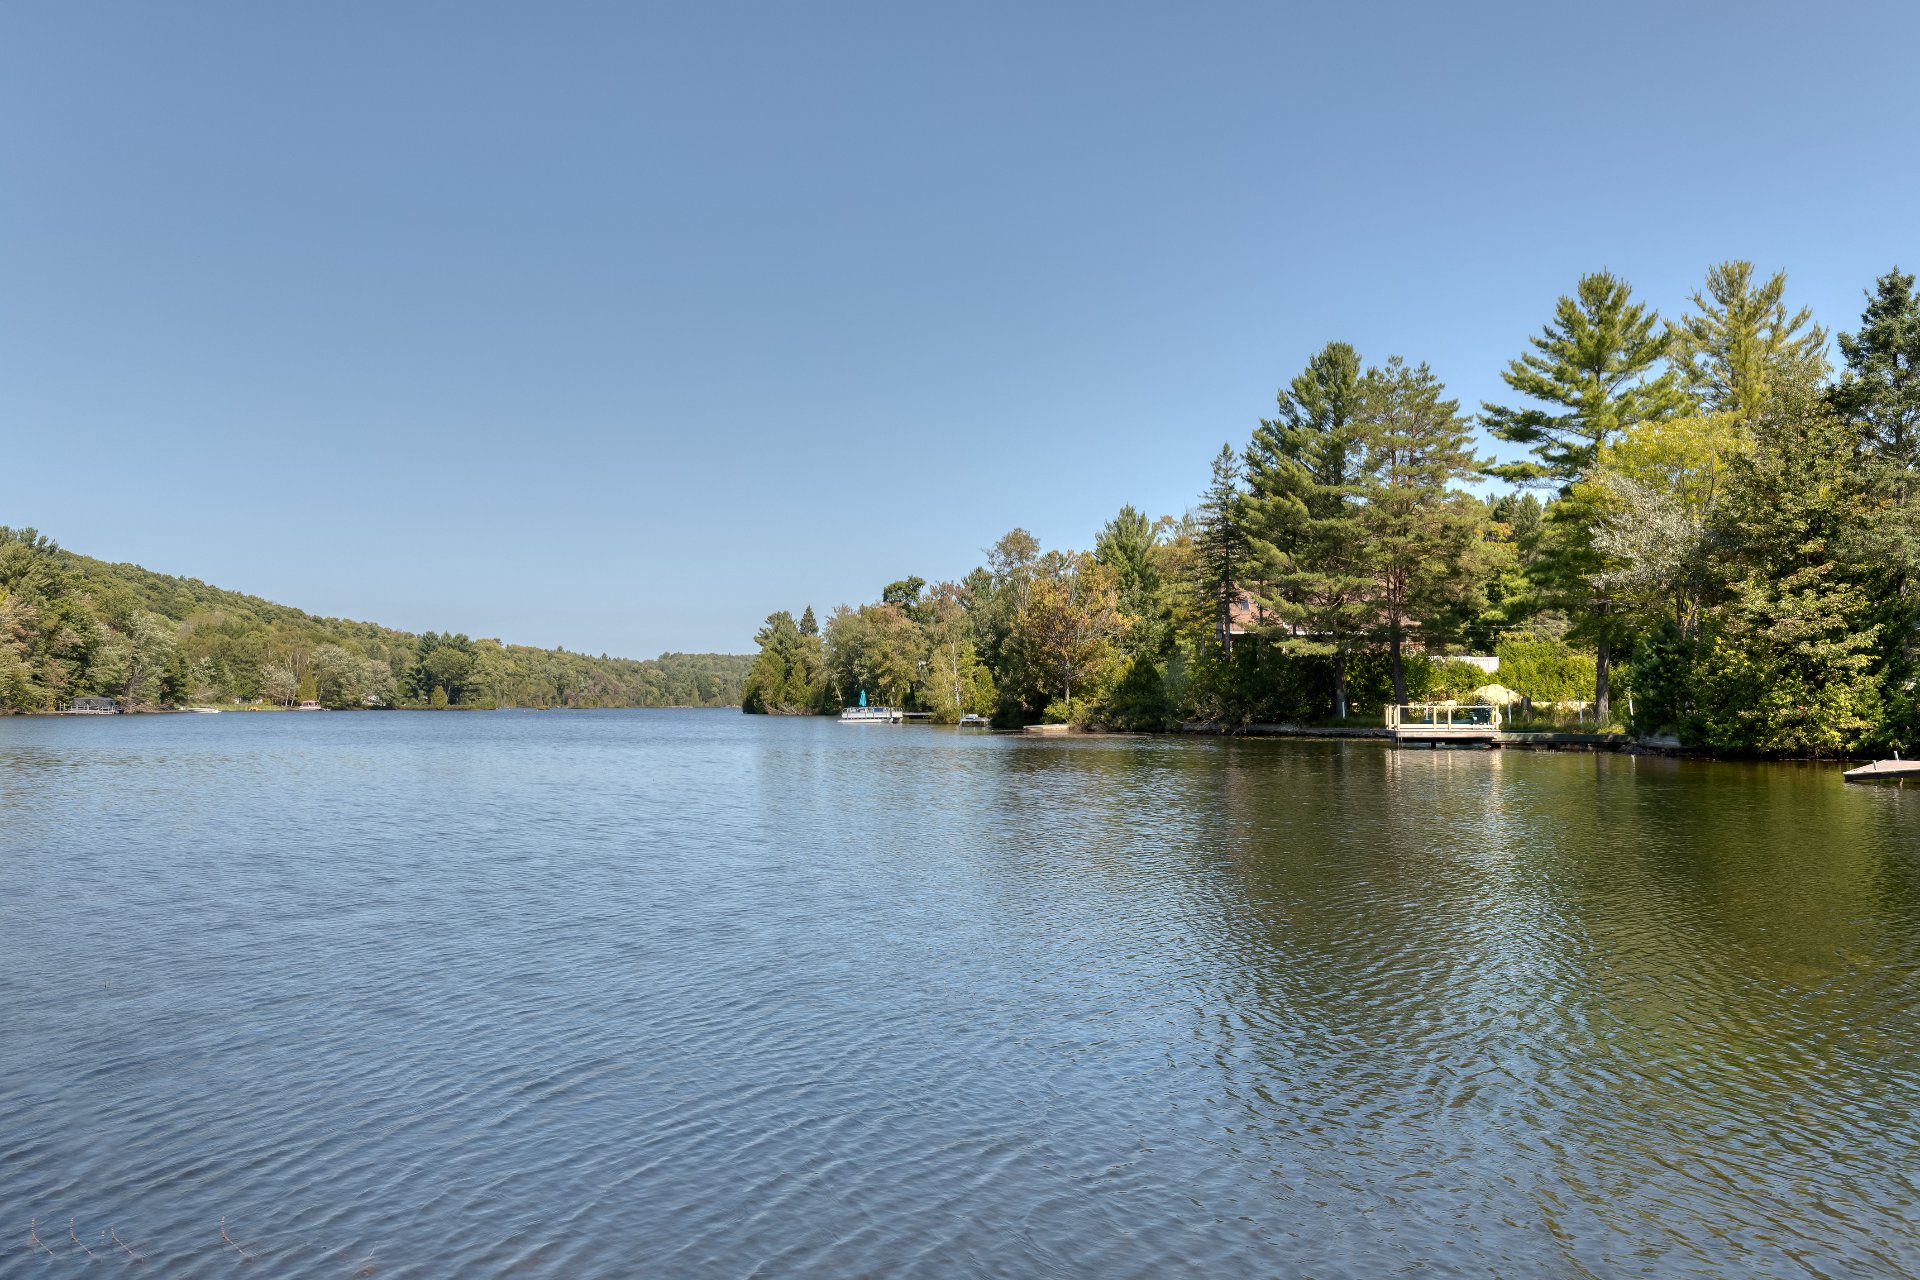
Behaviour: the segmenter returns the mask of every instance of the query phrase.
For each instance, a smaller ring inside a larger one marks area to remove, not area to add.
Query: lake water
[[[0,719],[0,1275],[58,1275],[142,1256],[145,1276],[274,1275],[1869,1276],[1920,1273],[1920,791],[1842,787],[1836,769],[1523,753],[1395,751],[1370,743],[1014,738],[703,711]]]

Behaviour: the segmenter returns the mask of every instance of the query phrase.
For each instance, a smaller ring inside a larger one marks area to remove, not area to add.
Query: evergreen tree
[[[802,615],[798,623],[798,632],[804,636],[816,636],[820,635],[820,628],[810,604],[805,607]]]
[[[1920,459],[1920,294],[1916,294],[1914,277],[1894,269],[1879,279],[1856,334],[1840,333],[1838,341],[1847,365],[1831,397],[1837,409],[1854,425],[1868,480],[1877,498],[1869,517],[1869,553],[1894,566],[1897,595],[1910,601],[1920,580]]]
[[[1877,566],[1849,562],[1844,551],[1862,518],[1866,498],[1849,460],[1848,429],[1808,388],[1780,388],[1763,408],[1754,448],[1739,459],[1715,530],[1720,576],[1730,584],[1726,601],[1708,624],[1705,644],[1692,674],[1693,731],[1716,749],[1779,754],[1839,754],[1882,735],[1885,683],[1876,668],[1876,651],[1884,637]]]
[[[1521,558],[1522,567],[1535,552],[1543,518],[1543,505],[1534,493],[1516,493],[1502,496],[1496,503],[1492,518],[1507,525]]]
[[[1825,375],[1826,330],[1817,325],[1807,328],[1811,312],[1804,308],[1789,315],[1784,300],[1785,272],[1778,272],[1756,287],[1751,262],[1730,260],[1709,268],[1705,290],[1689,295],[1696,312],[1669,326],[1670,356],[1685,389],[1703,411],[1732,413],[1740,422],[1752,424],[1759,418],[1770,396],[1783,387],[1811,385]]]
[[[1370,370],[1364,380],[1358,419],[1366,454],[1358,526],[1367,549],[1375,633],[1387,641],[1395,702],[1405,703],[1407,695],[1403,646],[1410,624],[1418,626],[1429,645],[1445,637],[1446,624],[1481,604],[1477,555],[1481,506],[1452,486],[1478,473],[1482,462],[1471,449],[1471,425],[1425,363],[1411,368],[1397,355],[1382,369]]]
[[[1361,360],[1353,346],[1336,340],[1311,357],[1305,369],[1276,395],[1277,411],[1274,419],[1262,419],[1245,454],[1246,477],[1250,508],[1256,510],[1265,504],[1291,505],[1290,499],[1308,507],[1307,516],[1323,516],[1347,504],[1360,450],[1354,439],[1354,418],[1362,391]],[[1250,515],[1278,535],[1291,521],[1282,511]]]
[[[1148,517],[1130,505],[1123,505],[1115,517],[1106,523],[1097,535],[1094,556],[1097,561],[1113,570],[1117,586],[1123,600],[1152,597],[1160,587],[1158,568],[1154,562],[1153,549],[1158,539],[1158,531]]]
[[[1277,417],[1262,420],[1246,453],[1248,489],[1245,505],[1253,593],[1259,602],[1261,616],[1274,624],[1262,630],[1285,655],[1331,658],[1336,715],[1347,715],[1347,661],[1370,616],[1366,554],[1357,527],[1356,481],[1365,456],[1355,419],[1362,397],[1360,358],[1349,344],[1334,341],[1323,348],[1277,397]]]
[[[1920,468],[1920,295],[1915,292],[1915,277],[1895,269],[1879,278],[1863,315],[1860,331],[1837,335],[1846,366],[1834,395],[1836,407],[1860,426],[1865,447],[1907,474]]]
[[[1113,572],[1121,612],[1128,618],[1127,645],[1128,653],[1145,656],[1150,661],[1163,656],[1171,638],[1170,613],[1158,552],[1164,524],[1157,524],[1129,504],[1124,506],[1098,533],[1093,559]]]
[[[1524,483],[1548,482],[1563,488],[1589,472],[1602,445],[1637,423],[1671,416],[1685,407],[1673,373],[1653,374],[1667,350],[1667,340],[1653,311],[1632,301],[1629,284],[1604,270],[1581,277],[1574,297],[1560,297],[1552,320],[1529,342],[1533,349],[1512,361],[1502,378],[1510,388],[1537,403],[1516,408],[1483,403],[1482,421],[1496,438],[1528,446],[1538,460],[1492,467],[1493,474]]]
[[[1224,445],[1212,464],[1212,479],[1199,509],[1196,542],[1197,593],[1211,617],[1214,641],[1223,656],[1230,656],[1232,648],[1232,610],[1249,552],[1242,491],[1242,461],[1229,445]]]
[[[1514,360],[1503,377],[1510,387],[1546,407],[1510,408],[1484,403],[1482,420],[1495,437],[1529,445],[1537,461],[1493,466],[1491,473],[1519,482],[1552,484],[1564,497],[1549,510],[1543,551],[1534,564],[1536,588],[1540,598],[1565,611],[1596,648],[1596,713],[1602,724],[1610,718],[1610,669],[1613,648],[1625,639],[1609,593],[1595,578],[1608,568],[1595,547],[1593,522],[1603,512],[1602,495],[1591,491],[1566,501],[1576,485],[1589,479],[1602,449],[1635,427],[1672,418],[1688,408],[1675,371],[1654,372],[1674,340],[1658,330],[1658,315],[1632,300],[1628,283],[1603,270],[1581,278],[1574,297],[1559,298],[1553,320],[1530,342],[1535,350]]]
[[[770,615],[754,638],[761,649],[743,687],[743,711],[756,714],[776,714],[796,709],[794,693],[789,688],[802,633],[789,612],[783,610]],[[810,701],[803,687],[798,700],[802,707],[807,706]]]

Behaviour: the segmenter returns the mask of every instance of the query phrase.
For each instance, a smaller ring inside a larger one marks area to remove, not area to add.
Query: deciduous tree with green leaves
[[[844,706],[854,703],[862,692],[888,706],[901,706],[918,683],[927,648],[925,632],[899,604],[871,604],[856,610],[843,606],[836,610],[826,629],[826,662],[830,683]]]
[[[1753,436],[1727,412],[1699,414],[1639,424],[1603,449],[1593,482],[1579,490],[1577,500],[1591,498],[1595,508],[1592,541],[1594,586],[1635,622],[1656,627],[1669,622],[1682,636],[1694,637],[1713,581],[1707,560],[1711,544],[1709,530],[1727,490],[1731,467],[1750,445]]]
[[[1058,689],[1066,717],[1073,715],[1073,689],[1077,682],[1084,687],[1106,673],[1117,657],[1117,644],[1125,630],[1113,571],[1087,554],[1051,552],[1036,577],[1016,626],[1016,648],[1030,685],[1049,694]]]
[[[967,714],[985,715],[994,711],[997,693],[992,675],[978,657],[971,639],[962,628],[955,628],[936,640],[929,653],[922,689],[924,705],[937,723],[954,723]]]

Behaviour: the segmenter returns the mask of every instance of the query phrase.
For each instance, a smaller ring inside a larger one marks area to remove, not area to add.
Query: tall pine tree
[[[1566,486],[1590,472],[1600,448],[1636,423],[1673,416],[1686,406],[1672,372],[1654,373],[1668,346],[1655,312],[1632,301],[1629,283],[1604,270],[1581,277],[1574,297],[1561,296],[1552,319],[1529,343],[1533,350],[1513,360],[1502,377],[1509,387],[1535,403],[1516,407],[1482,404],[1482,420],[1494,437],[1529,447],[1536,461],[1501,465],[1492,471],[1508,480]]]
[[[1356,424],[1363,388],[1360,356],[1349,344],[1334,341],[1323,348],[1277,397],[1277,417],[1262,420],[1246,452],[1248,530],[1252,588],[1272,626],[1265,629],[1283,653],[1332,659],[1336,715],[1347,715],[1347,657],[1362,636],[1371,613],[1365,550],[1357,525],[1357,484],[1366,453]]]
[[[1482,420],[1496,438],[1528,445],[1536,460],[1491,468],[1493,474],[1524,483],[1545,483],[1557,487],[1563,498],[1590,475],[1602,449],[1639,424],[1668,420],[1689,407],[1674,370],[1655,372],[1672,342],[1653,311],[1632,301],[1629,283],[1604,270],[1581,277],[1574,297],[1559,298],[1553,319],[1530,343],[1534,350],[1512,361],[1503,378],[1509,386],[1537,404],[1515,408],[1483,404]],[[1594,501],[1577,499],[1556,511],[1549,507],[1549,536],[1535,570],[1540,596],[1564,608],[1596,646],[1596,711],[1602,724],[1610,718],[1609,669],[1614,646],[1623,639],[1610,595],[1595,576],[1605,567],[1596,559],[1592,525],[1600,510]]]
[[[1113,571],[1121,610],[1130,619],[1127,647],[1130,654],[1160,655],[1170,640],[1169,609],[1157,554],[1163,527],[1129,504],[1124,506],[1097,534],[1094,558]]]
[[[1707,413],[1729,413],[1750,426],[1759,419],[1771,395],[1784,387],[1812,385],[1826,373],[1826,331],[1818,325],[1807,327],[1812,314],[1805,307],[1789,315],[1784,299],[1786,275],[1780,271],[1756,285],[1752,263],[1738,260],[1716,264],[1708,270],[1705,290],[1690,295],[1696,311],[1669,326],[1670,357],[1688,394]]]
[[[1223,656],[1230,656],[1232,647],[1232,607],[1247,566],[1249,547],[1245,522],[1241,459],[1228,444],[1213,461],[1211,481],[1199,509],[1196,542],[1197,591],[1213,623],[1214,640]]]
[[[1877,280],[1857,333],[1838,335],[1846,367],[1831,394],[1832,403],[1853,427],[1866,483],[1872,496],[1865,526],[1865,554],[1887,566],[1891,588],[1881,594],[1887,620],[1890,702],[1903,700],[1913,713],[1911,690],[1899,692],[1920,661],[1920,538],[1920,292],[1916,292],[1914,276],[1894,269]]]
[[[1837,335],[1846,366],[1831,395],[1835,407],[1857,427],[1861,450],[1877,465],[1878,479],[1896,503],[1908,506],[1920,481],[1920,296],[1915,289],[1915,277],[1895,269],[1878,279],[1857,332]]]
[[[1365,378],[1357,418],[1365,453],[1365,470],[1359,487],[1363,501],[1357,524],[1368,551],[1374,633],[1388,643],[1395,702],[1407,701],[1403,648],[1411,627],[1418,627],[1427,643],[1441,639],[1444,621],[1467,614],[1479,604],[1480,577],[1476,560],[1483,509],[1453,485],[1479,473],[1483,461],[1471,449],[1471,422],[1460,414],[1458,401],[1444,398],[1444,388],[1425,363],[1411,368],[1397,355],[1382,369],[1370,370]]]

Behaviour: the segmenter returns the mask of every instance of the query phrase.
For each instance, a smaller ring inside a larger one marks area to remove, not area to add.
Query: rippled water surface
[[[1920,1272],[1920,791],[1842,787],[1834,769],[1518,753],[1392,751],[1373,744],[1129,739],[1048,740],[699,712],[265,715],[0,721],[0,1275],[54,1275],[111,1265],[157,1275],[392,1276],[858,1275],[1317,1276],[1911,1275]]]

